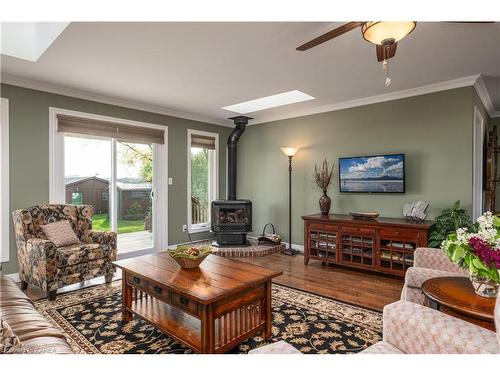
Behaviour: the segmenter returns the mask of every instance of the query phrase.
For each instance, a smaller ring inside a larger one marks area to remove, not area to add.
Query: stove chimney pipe
[[[236,116],[236,117],[229,118],[234,121],[235,126],[231,134],[229,135],[227,143],[228,151],[228,177],[227,175],[228,183],[228,187],[227,200],[236,200],[236,190],[237,168],[237,144],[239,139],[244,131],[249,120],[253,119],[246,116]]]

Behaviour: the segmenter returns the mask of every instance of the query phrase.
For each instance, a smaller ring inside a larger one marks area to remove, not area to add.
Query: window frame
[[[57,131],[58,122],[57,115],[60,114],[110,122],[115,122],[126,125],[131,125],[140,128],[156,128],[164,131],[164,144],[153,146],[153,159],[159,161],[153,165],[153,175],[156,176],[155,183],[154,205],[158,208],[154,210],[153,219],[154,234],[153,241],[153,248],[117,254],[118,259],[136,256],[150,253],[164,249],[168,247],[169,225],[168,208],[168,196],[169,192],[168,183],[168,154],[169,126],[108,116],[53,107],[49,107],[49,203],[60,203],[65,201],[64,168],[64,134]],[[112,205],[116,200],[112,190],[107,193]],[[112,185],[114,184],[116,165],[112,165]],[[116,140],[111,139],[112,153],[115,153]],[[114,213],[114,206],[112,212]]]
[[[211,137],[215,137],[215,149],[213,153],[209,153],[209,158],[208,162],[209,170],[209,182],[208,186],[209,190],[209,202],[218,199],[219,193],[219,134],[214,132],[201,131],[201,130],[188,129],[187,134],[187,228],[190,233],[196,233],[207,232],[211,230],[211,204],[209,203],[207,210],[207,215],[208,221],[204,223],[192,224],[191,184],[191,143],[192,135],[198,135]]]
[[[0,125],[0,143],[1,147],[0,152],[0,167],[2,172],[2,176],[0,184],[0,263],[9,262],[10,245],[9,241],[10,235],[9,231],[10,227],[9,198],[9,145],[9,100],[6,98],[0,98],[0,110],[1,114]]]

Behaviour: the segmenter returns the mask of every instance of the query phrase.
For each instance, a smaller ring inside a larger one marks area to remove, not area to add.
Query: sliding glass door
[[[116,142],[116,179],[115,202],[116,221],[118,237],[118,248],[122,251],[130,251],[153,248],[153,171],[153,145],[127,142]]]
[[[155,201],[154,196],[155,186],[153,173],[154,167],[154,150],[155,146],[151,143],[139,143],[119,141],[113,138],[91,136],[79,134],[64,134],[64,178],[65,202],[71,204],[88,204],[94,206],[93,229],[98,230],[111,230],[117,232],[118,238],[118,254],[147,250],[154,248],[154,219]]]

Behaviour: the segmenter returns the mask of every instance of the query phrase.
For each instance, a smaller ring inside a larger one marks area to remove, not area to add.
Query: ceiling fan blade
[[[397,47],[397,41],[396,43],[389,45],[384,46],[382,45],[376,45],[376,49],[377,59],[380,62],[384,60],[387,60],[395,56],[396,51]]]
[[[442,23],[453,23],[470,24],[486,24],[495,23],[495,21],[442,21]]]
[[[341,35],[361,26],[364,22],[349,22],[337,28],[317,37],[314,39],[296,48],[296,50],[301,51],[305,51],[311,48],[321,44]]]

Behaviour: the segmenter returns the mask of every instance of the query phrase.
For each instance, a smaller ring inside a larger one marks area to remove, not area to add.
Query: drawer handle
[[[141,283],[140,282],[140,279],[137,277],[132,277],[132,281],[137,284]]]
[[[189,304],[189,300],[187,298],[181,297],[180,296],[180,300],[179,300],[181,304],[187,306]]]
[[[161,294],[162,290],[163,289],[157,286],[153,286],[155,287],[153,288],[156,293]]]

